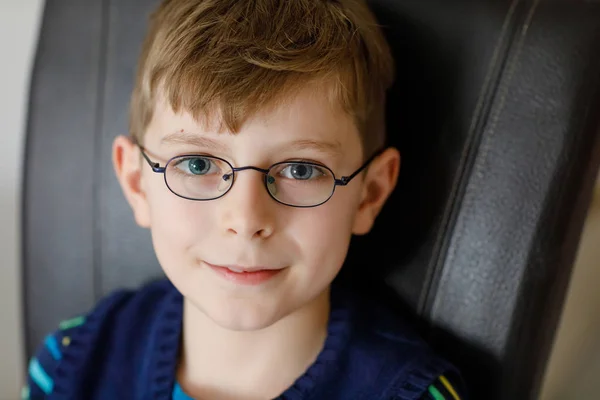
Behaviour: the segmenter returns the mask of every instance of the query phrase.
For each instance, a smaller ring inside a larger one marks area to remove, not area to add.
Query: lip
[[[270,269],[266,267],[244,267],[231,265],[223,266],[211,264],[204,261],[205,264],[218,275],[231,282],[242,285],[260,285],[274,278],[281,273],[284,269]],[[239,270],[243,272],[235,272]]]

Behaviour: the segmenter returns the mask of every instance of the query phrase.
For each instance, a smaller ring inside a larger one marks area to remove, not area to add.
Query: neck
[[[264,399],[277,397],[295,382],[308,368],[315,361],[325,342],[330,309],[329,296],[329,288],[308,304],[270,326],[257,331],[233,331],[225,329],[218,325],[187,300],[184,300],[183,333],[183,342],[180,363],[178,370],[178,379],[184,391],[196,398],[225,399]]]

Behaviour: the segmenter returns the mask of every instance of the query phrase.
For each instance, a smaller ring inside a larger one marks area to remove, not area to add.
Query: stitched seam
[[[441,228],[433,246],[434,252],[438,249],[437,256],[432,257],[426,269],[425,280],[428,286],[422,293],[418,303],[419,315],[424,313],[433,285],[432,278],[440,267],[436,268],[441,258],[442,248],[442,242],[447,241],[446,234],[449,229],[450,222],[452,215],[456,212],[453,200],[457,197],[457,192],[461,189],[459,182],[465,178],[465,173],[460,173],[466,164],[474,141],[475,131],[477,123],[480,119],[486,96],[490,92],[490,87],[494,73],[499,64],[500,49],[506,40],[506,36],[508,32],[510,24],[520,0],[514,0],[511,5],[506,15],[497,41],[492,56],[476,105],[471,118],[471,122],[466,142],[467,144],[463,149],[457,170],[459,171],[451,186],[451,192],[441,220]]]
[[[502,80],[498,92],[500,96],[497,108],[492,115],[491,121],[489,127],[489,133],[484,137],[484,141],[481,146],[481,155],[476,162],[473,168],[474,174],[482,179],[486,176],[483,166],[486,164],[491,146],[491,140],[496,132],[497,123],[501,114],[503,113],[510,84],[514,75],[521,53],[524,41],[536,10],[541,0],[534,0],[521,30],[519,39],[514,53],[509,62],[506,78]],[[465,195],[465,208],[470,210],[475,200],[473,192],[469,192],[467,187]],[[456,238],[457,243],[461,241],[464,235],[466,227],[466,223],[464,219],[459,223],[458,232]],[[451,250],[451,254],[448,258],[448,260],[454,259],[459,246],[455,245]],[[437,308],[441,300],[438,296],[434,302],[432,310]],[[449,272],[445,271],[441,281],[446,280]]]

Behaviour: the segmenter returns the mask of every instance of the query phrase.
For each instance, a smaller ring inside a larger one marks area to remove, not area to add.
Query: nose
[[[227,194],[218,200],[220,209],[219,213],[223,231],[228,235],[236,235],[247,239],[266,238],[272,235],[275,229],[275,223],[274,212],[277,204],[268,194],[264,185],[264,173],[252,170],[246,170],[235,173],[233,185]]]

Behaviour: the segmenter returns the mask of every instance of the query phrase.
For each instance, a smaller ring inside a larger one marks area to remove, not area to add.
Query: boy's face
[[[157,257],[167,276],[189,302],[222,327],[235,330],[253,330],[266,327],[307,305],[325,292],[343,264],[352,234],[363,234],[369,231],[376,216],[395,184],[399,166],[399,153],[394,149],[388,149],[370,165],[369,169],[344,187],[338,187],[329,201],[315,208],[296,208],[277,203],[266,191],[263,174],[254,170],[237,171],[233,187],[222,198],[209,201],[192,201],[175,196],[166,186],[162,174],[154,173],[146,163],[141,163],[139,150],[125,137],[115,139],[114,158],[117,174],[139,225],[150,228]],[[184,154],[205,154],[223,158],[235,167],[252,166],[266,169],[276,162],[302,159],[324,164],[339,177],[353,173],[363,162],[360,138],[350,116],[331,107],[325,98],[307,89],[285,105],[248,119],[237,134],[218,133],[216,128],[199,124],[186,112],[175,114],[171,107],[159,100],[144,138],[144,145],[151,160],[163,166],[172,157]],[[235,273],[222,268],[227,265],[234,269],[266,269],[271,271],[254,275],[257,279],[236,279]],[[207,146],[208,141],[189,140],[190,136],[214,141],[218,148]],[[365,266],[366,274],[372,266]]]

